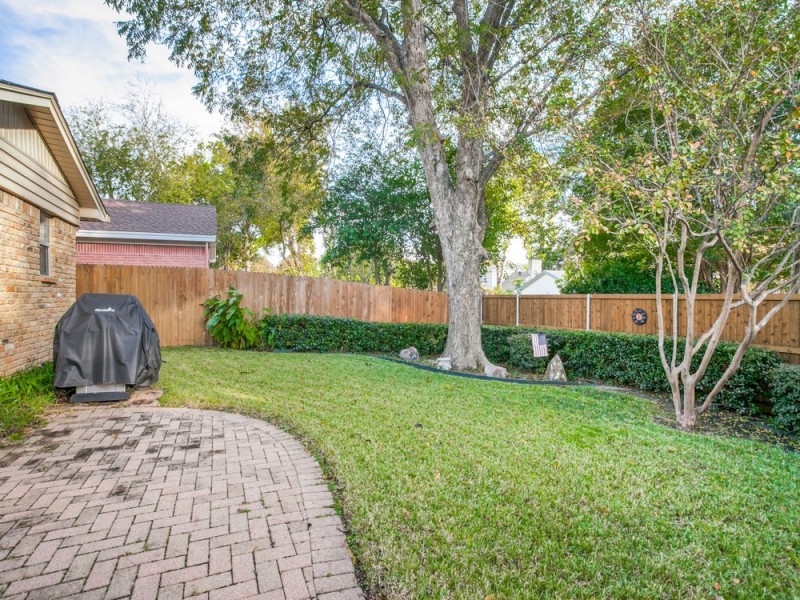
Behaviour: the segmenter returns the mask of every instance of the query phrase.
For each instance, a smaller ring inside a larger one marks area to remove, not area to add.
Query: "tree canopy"
[[[433,214],[420,163],[401,149],[385,151],[368,147],[363,150],[363,157],[354,161],[331,185],[320,208],[316,223],[324,233],[326,251],[322,261],[345,272],[354,263],[367,263],[371,272],[371,282],[388,286],[399,274],[406,277],[410,286],[441,290],[444,284],[444,273],[442,252],[433,222]]]
[[[106,0],[109,5],[130,15],[118,24],[132,57],[142,58],[151,42],[167,44],[176,63],[193,68],[200,81],[195,90],[205,101],[237,113],[303,107],[299,130],[307,131],[335,117],[368,113],[376,106],[387,107],[395,125],[404,128],[419,152],[445,261],[449,294],[449,324],[446,351],[457,368],[477,368],[487,363],[481,345],[479,272],[487,253],[483,245],[487,225],[486,188],[505,158],[531,136],[545,134],[576,110],[605,77],[604,62],[622,31],[615,16],[618,2],[596,4],[567,0],[545,7],[544,3],[497,0],[482,2],[423,0],[380,2],[373,0],[276,0],[254,3],[244,0],[216,0],[197,5],[174,0]],[[456,153],[452,164],[447,157],[449,148]]]
[[[80,148],[82,156],[100,194],[105,197],[140,201],[165,202],[175,201],[175,194],[181,194],[177,186],[181,159],[194,143],[192,130],[179,119],[167,113],[158,95],[145,82],[130,88],[121,103],[113,103],[102,100],[73,108],[68,113],[71,129]]]
[[[217,266],[224,268],[246,268],[261,260],[267,250],[274,250],[281,258],[280,270],[296,274],[307,274],[313,270],[313,241],[306,225],[322,199],[327,145],[307,138],[302,146],[294,143],[293,133],[285,131],[269,115],[238,121],[236,126],[219,133],[214,141],[197,143],[180,120],[166,112],[158,96],[145,87],[133,89],[121,105],[99,102],[75,108],[68,113],[72,130],[100,194],[106,197],[149,202],[211,204],[217,208]]]

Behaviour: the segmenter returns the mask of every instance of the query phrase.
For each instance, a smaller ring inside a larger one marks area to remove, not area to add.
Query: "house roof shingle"
[[[214,206],[200,205],[166,204],[104,199],[103,201],[110,218],[110,223],[81,221],[81,230],[88,231],[131,232],[143,233],[212,236],[216,236],[216,210]]]

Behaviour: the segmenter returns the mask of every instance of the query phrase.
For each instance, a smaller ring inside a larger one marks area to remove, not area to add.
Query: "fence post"
[[[588,332],[591,328],[591,295],[587,293],[586,298],[586,329]]]
[[[520,298],[519,291],[517,291],[516,296],[516,320],[515,325],[519,327],[520,321],[519,322],[520,313]]]

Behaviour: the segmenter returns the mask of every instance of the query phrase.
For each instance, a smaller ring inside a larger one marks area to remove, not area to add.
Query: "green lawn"
[[[0,441],[9,440],[15,440],[21,437],[27,427],[34,426],[42,422],[42,416],[46,409],[54,404],[56,399],[53,387],[54,373],[52,362],[45,365],[24,370],[8,377],[0,377]]]
[[[281,423],[305,441],[322,458],[337,487],[351,542],[366,585],[381,596],[395,598],[746,598],[800,597],[800,456],[756,441],[684,434],[652,422],[654,407],[646,401],[585,388],[555,388],[483,382],[434,374],[364,356],[251,353],[211,349],[166,350],[163,370],[164,404],[238,411]]]

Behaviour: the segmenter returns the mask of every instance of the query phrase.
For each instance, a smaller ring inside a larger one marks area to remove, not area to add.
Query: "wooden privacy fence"
[[[201,345],[209,343],[202,321],[202,303],[211,296],[225,294],[231,285],[243,293],[243,305],[260,314],[266,307],[276,314],[291,313],[352,318],[366,321],[391,322],[447,323],[447,294],[323,279],[181,267],[147,267],[116,265],[77,265],[77,294],[89,292],[134,294],[138,297],[155,323],[164,346]],[[657,333],[656,295],[557,295],[521,296],[485,296],[481,315],[485,324],[653,334]],[[800,362],[800,295],[794,297],[771,321],[757,339],[759,345],[776,350],[794,362]],[[723,296],[705,295],[698,298],[695,321],[697,331],[705,331],[717,317]],[[730,316],[723,338],[730,340],[740,340],[744,329],[745,310],[739,310]],[[635,308],[644,309],[648,315],[646,325],[635,325],[630,315]],[[671,327],[671,297],[664,297],[667,328]],[[685,327],[685,302],[679,299],[678,316],[681,326]],[[766,301],[763,311],[776,302],[778,298]]]
[[[275,314],[292,313],[353,318],[366,321],[389,322],[423,322],[442,323],[447,321],[447,297],[442,293],[378,286],[333,280],[246,272],[237,272],[185,267],[150,267],[119,265],[77,265],[77,295],[88,292],[130,294],[137,296],[154,322],[163,346],[205,345],[209,342],[202,319],[202,303],[209,297],[225,294],[231,285],[244,294],[242,304],[259,315],[266,307]]]
[[[483,320],[484,324],[531,326],[549,328],[652,334],[658,333],[655,295],[555,295],[519,296],[517,317],[517,296],[486,296],[483,302]],[[772,349],[797,362],[800,358],[800,295],[797,295],[771,320],[755,340],[758,345]],[[717,317],[723,301],[723,295],[702,295],[697,298],[695,313],[695,331],[702,332],[709,328]],[[723,333],[723,339],[737,341],[742,338],[747,316],[746,309],[742,308],[731,313]],[[667,331],[671,331],[672,319],[672,297],[662,297]],[[678,302],[679,331],[685,331],[686,321],[685,300],[681,297]],[[638,307],[647,312],[647,321],[643,326],[633,323],[632,314]],[[780,296],[765,300],[760,312],[762,314],[779,301]]]

